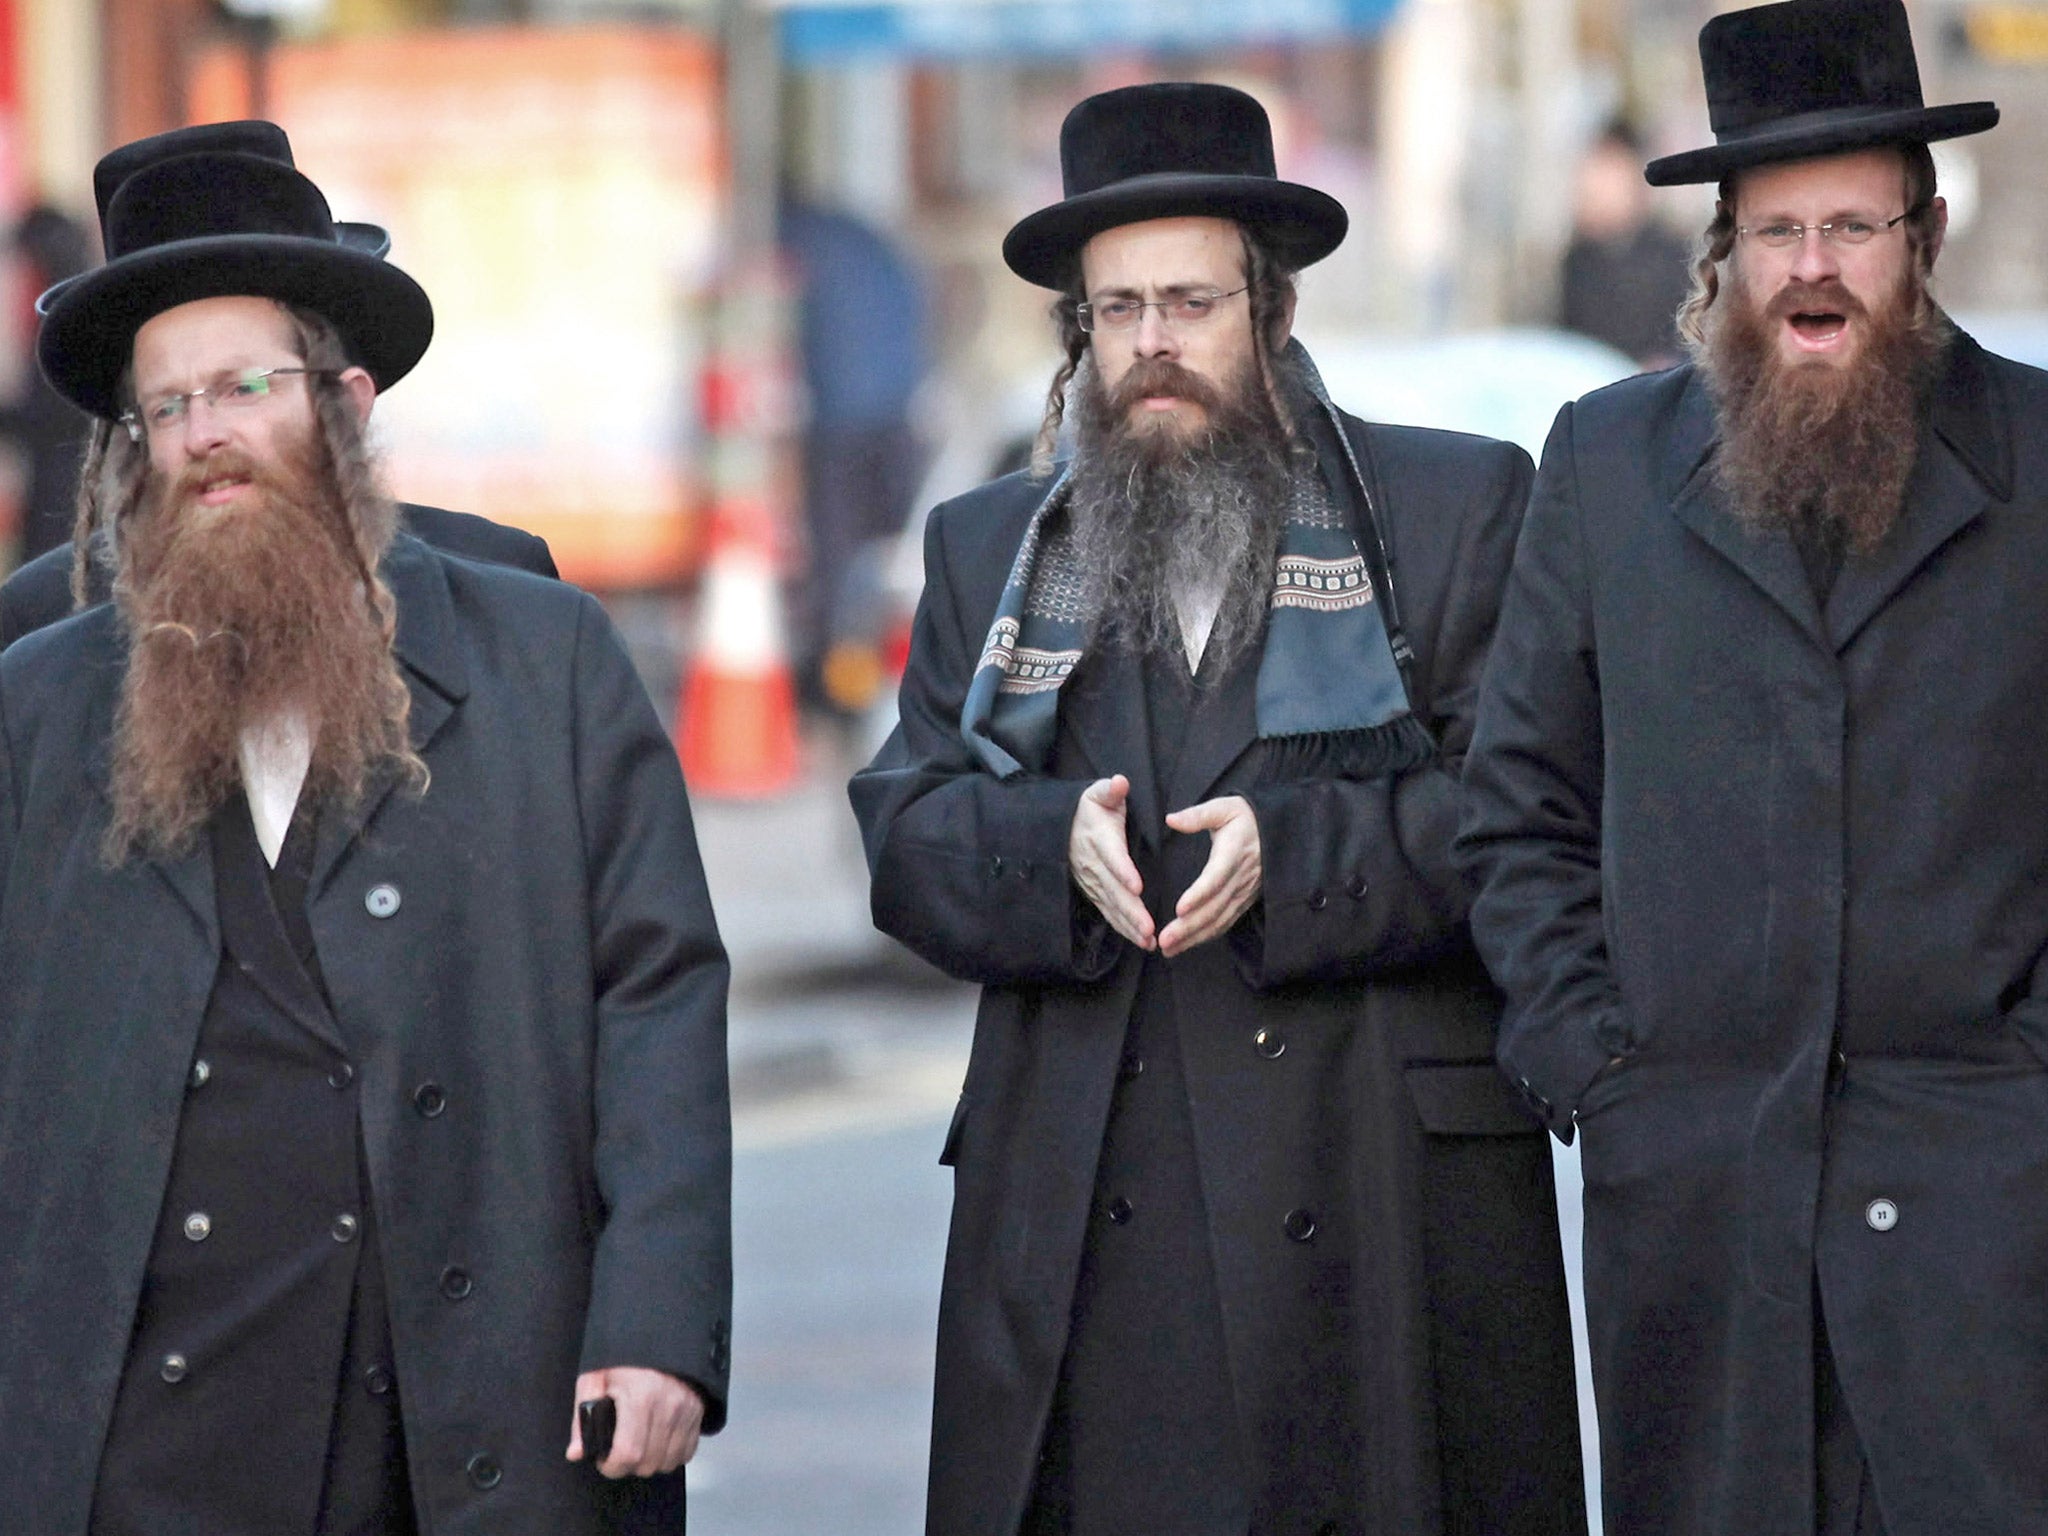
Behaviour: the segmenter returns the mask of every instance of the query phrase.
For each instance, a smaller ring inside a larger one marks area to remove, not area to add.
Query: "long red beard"
[[[1868,311],[1839,281],[1787,286],[1760,309],[1739,281],[1729,285],[1699,356],[1717,405],[1722,439],[1714,470],[1739,517],[1756,528],[1792,527],[1806,520],[1837,533],[1852,550],[1868,551],[1881,542],[1902,513],[1905,487],[1914,464],[1925,400],[1945,354],[1950,329],[1915,266],[1897,295]],[[1860,353],[1844,367],[1787,364],[1777,351],[1776,332],[1785,315],[1809,308],[1837,310],[1869,325]]]
[[[314,739],[302,803],[359,797],[378,764],[406,754],[409,698],[383,628],[372,609],[333,480],[302,457],[271,470],[225,449],[169,482],[153,474],[124,538],[115,595],[130,634],[130,657],[115,725],[111,781],[114,814],[105,842],[108,858],[178,853],[240,784],[239,746],[245,728],[270,723],[286,708],[302,711]],[[252,489],[239,506],[217,511],[195,504],[200,481],[223,473],[249,476]]]

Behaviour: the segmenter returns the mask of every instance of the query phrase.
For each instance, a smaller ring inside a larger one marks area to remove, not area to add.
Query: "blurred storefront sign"
[[[392,257],[420,280],[437,307],[436,343],[377,414],[394,488],[403,498],[477,512],[527,527],[548,539],[565,577],[599,588],[652,587],[684,576],[694,559],[704,482],[694,409],[702,360],[700,304],[713,276],[727,195],[718,56],[711,40],[672,28],[503,29],[418,32],[270,49],[262,99],[290,132],[299,165],[324,188],[338,216],[383,222],[393,233]],[[252,96],[247,54],[226,48],[201,60],[188,97],[194,122],[244,116]]]
[[[1983,63],[2009,65],[2048,65],[2048,5],[2017,3],[1984,3],[1970,5],[1961,10],[1960,35],[1968,53]]]
[[[892,4],[863,3],[859,0],[768,0],[779,13],[781,45],[786,58],[799,65],[840,63],[866,58],[1060,57],[1094,52],[1155,49],[1206,50],[1374,34],[1399,6],[1400,0],[1114,0],[901,0]]]

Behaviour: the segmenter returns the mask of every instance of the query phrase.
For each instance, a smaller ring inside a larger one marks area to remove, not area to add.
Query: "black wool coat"
[[[1823,607],[1787,534],[1750,532],[1733,517],[1710,469],[1716,422],[1702,381],[1689,367],[1616,385],[1564,409],[1546,448],[1501,621],[1466,777],[1469,811],[1461,846],[1486,877],[1473,928],[1510,1000],[1499,1056],[1562,1136],[1582,1136],[1587,1280],[1608,1529],[1615,1536],[1809,1536],[1815,1527],[1813,1335],[1816,1298],[1890,1536],[2048,1530],[2048,847],[2048,377],[1960,340],[1925,423],[1901,521],[1872,554],[1850,554]]]
[[[403,535],[387,555],[415,745],[433,776],[423,797],[383,782],[354,810],[321,816],[306,909],[334,1012],[351,1042],[415,1501],[433,1532],[557,1536],[681,1528],[682,1478],[609,1484],[564,1458],[578,1370],[630,1363],[659,1368],[703,1386],[711,1429],[723,1421],[729,1345],[729,1133],[724,1035],[727,967],[712,920],[676,758],[614,631],[593,599],[555,581],[444,556]],[[82,1533],[172,1154],[194,1043],[220,961],[220,928],[208,841],[181,858],[102,864],[107,744],[125,659],[115,609],[106,604],[29,635],[0,657],[0,1190],[0,1511],[33,1512],[37,1536]]]
[[[433,547],[466,558],[507,565],[550,577],[559,575],[545,541],[532,534],[475,515],[419,505],[399,503],[400,527]],[[0,650],[4,650],[21,636],[63,618],[74,610],[70,586],[72,555],[68,544],[42,552],[0,582]],[[90,571],[89,603],[108,598],[107,573],[96,564]]]
[[[1465,883],[1450,865],[1461,757],[1531,466],[1518,448],[1459,435],[1345,422],[1353,445],[1379,471],[1378,509],[1415,658],[1415,708],[1443,746],[1443,764],[1390,780],[1253,785],[1252,690],[1205,712],[1164,783],[1148,760],[1142,668],[1133,657],[1102,656],[1094,685],[1063,697],[1054,758],[1044,773],[1000,780],[975,766],[958,734],[962,700],[1041,484],[1013,475],[934,510],[898,732],[850,788],[871,860],[875,922],[947,972],[984,984],[966,1081],[945,1154],[957,1181],[941,1304],[927,1529],[931,1536],[1010,1536],[1024,1511],[1063,1354],[1101,1148],[1144,956],[1079,909],[1066,858],[1072,813],[1087,783],[1119,771],[1131,776],[1130,834],[1140,863],[1166,872],[1147,900],[1166,913],[1202,866],[1208,841],[1167,832],[1165,812],[1217,795],[1246,793],[1260,822],[1263,898],[1234,934],[1168,962],[1238,1422],[1245,1437],[1256,1532],[1358,1536],[1571,1532],[1584,1526],[1570,1347],[1547,1144],[1491,1063],[1498,999],[1468,943]],[[1315,1334],[1333,1274],[1347,1287],[1350,1340],[1340,1349]],[[1352,1432],[1302,1446],[1293,1429],[1335,1418]]]

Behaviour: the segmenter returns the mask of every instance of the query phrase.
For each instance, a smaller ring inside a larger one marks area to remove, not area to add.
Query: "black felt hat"
[[[107,264],[53,287],[37,303],[43,318],[36,351],[44,374],[61,394],[92,414],[112,419],[122,409],[116,393],[138,329],[155,314],[195,299],[230,295],[268,296],[310,309],[333,323],[353,357],[384,390],[415,366],[432,336],[432,306],[417,282],[382,258],[389,239],[377,226],[335,222],[319,189],[294,168],[285,134],[273,124],[250,122],[181,129],[123,146],[102,159],[94,176]]]
[[[1702,27],[1699,42],[1715,145],[1651,161],[1644,174],[1652,186],[1712,182],[1747,166],[1842,153],[1888,144],[1928,143],[1985,131],[1998,123],[1998,108],[1989,101],[1925,107],[1908,22],[1901,0],[1784,0],[1717,16]]]
[[[1064,200],[1023,218],[1006,236],[1002,254],[1013,271],[1030,282],[1052,288],[1065,286],[1087,241],[1109,228],[1159,218],[1189,216],[1223,217],[1256,229],[1286,267],[1294,271],[1328,255],[1343,240],[1349,222],[1341,203],[1318,190],[1277,179],[1270,124],[1263,108],[1248,94],[1226,86],[1202,83],[1167,83],[1126,87],[1089,97],[1072,108],[1061,127],[1061,154]]]

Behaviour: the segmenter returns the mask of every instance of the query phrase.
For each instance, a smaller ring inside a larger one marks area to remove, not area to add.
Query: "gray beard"
[[[1090,367],[1079,378],[1076,461],[1066,528],[1092,613],[1091,642],[1128,648],[1148,657],[1185,658],[1198,647],[1185,644],[1181,608],[1213,596],[1218,607],[1201,654],[1219,678],[1263,637],[1281,535],[1291,502],[1296,451],[1257,384],[1208,407],[1208,426],[1187,438],[1131,432]]]

